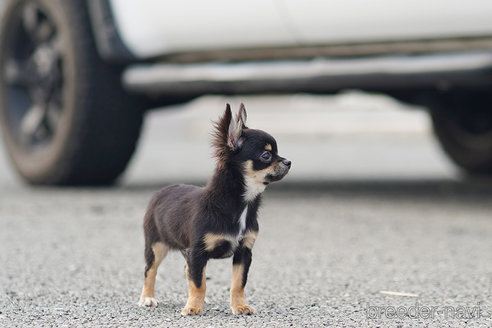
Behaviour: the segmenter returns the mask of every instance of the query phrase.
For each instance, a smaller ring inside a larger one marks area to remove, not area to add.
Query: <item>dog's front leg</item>
[[[230,301],[233,314],[254,314],[254,308],[248,305],[245,299],[244,290],[247,281],[247,277],[252,258],[252,254],[251,250],[256,238],[257,232],[250,231],[245,236],[242,243],[235,252],[233,257],[232,278],[230,293]]]
[[[203,310],[206,290],[206,276],[205,271],[208,258],[198,249],[193,249],[188,257],[185,269],[185,273],[188,283],[188,299],[186,304],[181,313],[184,316],[191,314],[201,315]]]

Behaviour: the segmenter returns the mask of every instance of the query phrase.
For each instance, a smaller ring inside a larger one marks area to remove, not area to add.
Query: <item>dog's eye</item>
[[[270,152],[268,151],[264,151],[266,152],[263,152],[260,158],[263,161],[267,162],[271,160],[272,156]]]

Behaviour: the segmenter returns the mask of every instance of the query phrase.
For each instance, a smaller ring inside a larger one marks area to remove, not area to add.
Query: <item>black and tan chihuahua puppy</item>
[[[150,201],[144,219],[145,249],[146,268],[144,284],[139,304],[143,306],[155,306],[154,287],[158,267],[169,250],[180,250],[186,260],[185,273],[188,283],[189,297],[181,315],[202,314],[206,289],[205,268],[208,260],[212,258],[224,258],[233,256],[232,283],[230,290],[230,303],[233,314],[254,314],[254,309],[245,301],[244,292],[248,272],[252,257],[252,248],[258,233],[257,214],[261,199],[261,194],[269,183],[282,179],[289,171],[291,164],[289,160],[279,156],[275,139],[264,131],[247,128],[245,124],[247,115],[243,103],[234,119],[228,103],[225,112],[216,124],[213,143],[217,160],[217,166],[211,181],[203,188],[189,185],[173,185],[156,192]]]

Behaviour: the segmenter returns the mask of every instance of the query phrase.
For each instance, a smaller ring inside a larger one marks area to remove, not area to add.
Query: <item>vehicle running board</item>
[[[130,67],[123,73],[123,84],[129,91],[163,95],[236,94],[279,93],[304,92],[321,93],[335,92],[344,89],[361,89],[369,91],[378,91],[417,88],[435,88],[444,89],[456,86],[467,87],[488,86],[492,85],[492,52],[478,52],[444,53],[437,54],[385,56],[342,59],[318,58],[305,60],[238,62],[216,62],[185,64],[138,64]]]

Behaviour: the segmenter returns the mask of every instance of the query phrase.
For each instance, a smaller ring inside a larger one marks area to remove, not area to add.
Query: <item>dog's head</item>
[[[253,200],[259,193],[263,192],[266,186],[271,182],[277,181],[283,178],[288,172],[291,166],[291,161],[279,156],[276,140],[270,135],[262,130],[250,129],[245,125],[247,117],[247,113],[242,103],[238,113],[234,119],[229,104],[227,104],[225,112],[218,122],[215,123],[215,136],[213,144],[215,148],[215,156],[217,157],[219,168],[228,165],[234,165],[241,168],[245,187],[245,199],[248,201]]]

